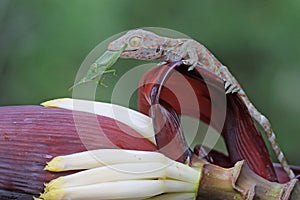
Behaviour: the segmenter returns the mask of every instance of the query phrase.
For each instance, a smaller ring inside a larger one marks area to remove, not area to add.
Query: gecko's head
[[[161,47],[164,41],[164,38],[157,35],[149,31],[147,31],[140,29],[136,29],[138,30],[131,30],[126,33],[126,34],[115,40],[108,45],[108,50],[114,51],[118,51],[124,44],[128,44],[126,48],[123,52],[120,57],[123,58],[131,58],[145,60],[151,60],[160,59],[161,57],[162,51]]]

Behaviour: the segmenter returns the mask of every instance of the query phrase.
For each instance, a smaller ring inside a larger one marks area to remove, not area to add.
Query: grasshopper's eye
[[[130,38],[129,41],[129,45],[133,47],[137,47],[140,46],[142,38],[137,36],[134,36]]]

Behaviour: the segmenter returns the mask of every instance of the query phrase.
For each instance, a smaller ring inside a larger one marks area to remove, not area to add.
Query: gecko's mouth
[[[124,53],[137,52],[137,49],[133,50],[126,50],[122,51],[122,55]],[[109,51],[114,52],[120,51],[120,49],[110,49],[108,48]]]
[[[135,50],[125,50],[120,54],[123,55],[131,55],[132,53],[132,55],[136,53],[137,51],[137,49],[133,49]]]
[[[136,52],[138,50],[136,49],[134,50],[125,50],[122,52]]]

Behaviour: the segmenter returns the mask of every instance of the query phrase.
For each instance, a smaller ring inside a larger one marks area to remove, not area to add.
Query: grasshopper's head
[[[149,31],[147,31],[140,29],[136,29],[138,30],[131,30],[129,31],[124,35],[112,42],[108,45],[108,50],[114,51],[118,51],[124,44],[128,44],[126,48],[123,52],[120,57],[123,58],[131,58],[143,60],[159,60],[161,57],[162,53],[162,49],[161,47],[164,42],[165,39]]]

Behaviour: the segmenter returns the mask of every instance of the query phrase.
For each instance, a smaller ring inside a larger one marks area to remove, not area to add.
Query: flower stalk
[[[251,170],[245,161],[238,161],[234,167],[226,169],[215,165],[209,164],[205,164],[202,169],[202,179],[200,180],[198,192],[197,199],[230,200],[245,200],[243,199],[252,200],[286,200],[290,199],[292,191],[296,191],[300,186],[298,180],[295,179],[283,184],[268,181],[259,176]],[[298,196],[296,199],[300,197]]]

